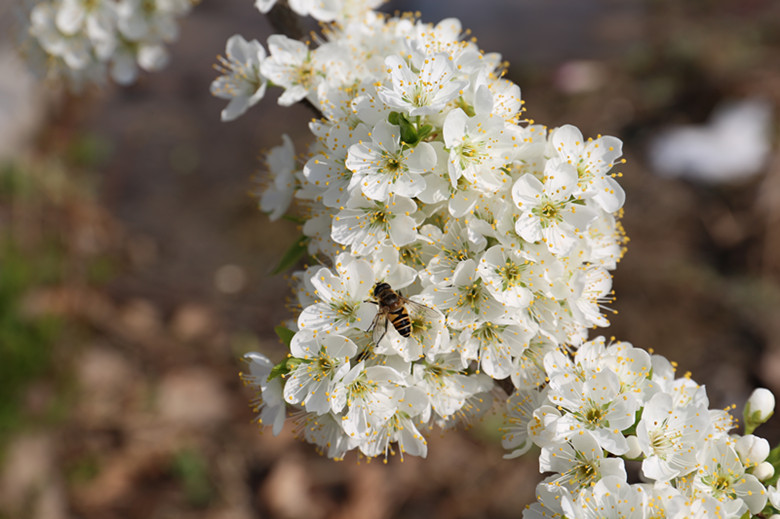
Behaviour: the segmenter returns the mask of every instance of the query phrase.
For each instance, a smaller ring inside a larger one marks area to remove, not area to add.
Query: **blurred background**
[[[465,430],[431,434],[428,460],[391,457],[386,464],[349,457],[339,464],[317,456],[311,446],[294,441],[288,428],[277,438],[251,424],[250,395],[238,378],[240,354],[255,349],[278,361],[285,353],[272,328],[286,317],[287,280],[269,273],[298,232],[290,222],[269,223],[251,196],[263,151],[281,143],[280,133],[289,133],[301,151],[308,142],[305,107],[278,108],[274,92],[235,123],[218,122],[224,102],[208,95],[215,61],[234,32],[264,42],[272,29],[250,0],[204,0],[184,21],[167,70],[143,76],[133,87],[94,89],[75,96],[31,78],[13,51],[22,25],[14,16],[16,0],[0,0],[0,303],[0,518],[62,519],[167,518],[518,518],[540,478],[534,452],[524,460],[503,461],[495,420]],[[780,102],[780,3],[772,0],[419,0],[397,0],[383,9],[419,11],[424,22],[458,16],[486,51],[500,52],[510,63],[508,77],[522,86],[528,116],[551,127],[573,122],[587,135],[608,134],[623,138],[627,164],[619,168],[627,195],[623,223],[631,243],[614,276],[617,312],[605,334],[666,355],[708,388],[712,407],[742,406],[754,386],[780,391],[780,152],[777,125]],[[757,430],[774,445],[780,441],[780,419]]]

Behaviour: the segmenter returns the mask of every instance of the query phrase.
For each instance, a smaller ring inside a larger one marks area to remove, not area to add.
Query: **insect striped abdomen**
[[[390,313],[390,319],[393,325],[400,335],[404,337],[409,337],[411,334],[411,320],[408,313],[404,307],[402,307],[397,310]]]

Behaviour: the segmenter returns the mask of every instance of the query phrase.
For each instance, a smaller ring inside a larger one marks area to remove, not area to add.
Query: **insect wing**
[[[372,342],[377,346],[387,333],[390,326],[388,321],[387,312],[380,307],[377,312],[370,329],[372,330]]]
[[[439,311],[413,300],[405,299],[404,301],[406,308],[409,313],[412,320],[416,325],[429,329],[436,325],[435,323],[442,320],[443,316]]]

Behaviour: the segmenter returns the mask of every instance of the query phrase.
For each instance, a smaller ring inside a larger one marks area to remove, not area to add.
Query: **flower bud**
[[[753,392],[746,403],[743,414],[745,425],[745,431],[748,435],[760,425],[766,422],[773,414],[775,403],[774,395],[768,389],[762,388],[756,388]]]
[[[753,470],[752,474],[760,481],[765,481],[772,477],[775,471],[773,465],[767,461],[761,463]]]
[[[775,509],[780,509],[780,490],[778,490],[777,485],[772,486],[767,486],[767,490],[768,498],[770,502]]]
[[[631,460],[639,458],[642,454],[642,449],[638,438],[634,434],[626,437],[629,449],[623,456],[627,459]]]
[[[743,464],[747,467],[753,467],[765,461],[770,451],[769,443],[766,439],[755,436],[751,434],[741,437],[737,440],[735,448]]]

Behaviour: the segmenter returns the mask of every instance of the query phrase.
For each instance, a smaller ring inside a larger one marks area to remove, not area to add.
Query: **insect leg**
[[[378,346],[381,341],[387,333],[389,324],[389,319],[385,319],[384,324],[385,324],[385,328],[381,335],[378,339],[374,341],[375,345],[377,345]]]

